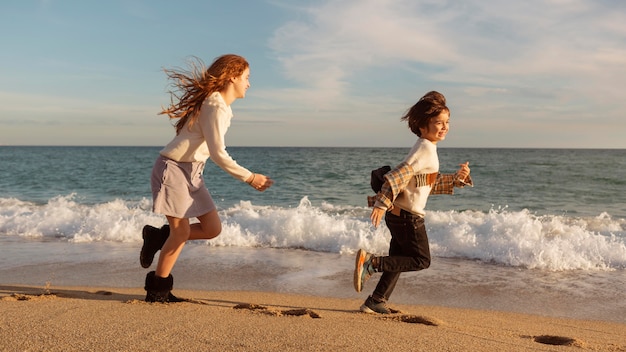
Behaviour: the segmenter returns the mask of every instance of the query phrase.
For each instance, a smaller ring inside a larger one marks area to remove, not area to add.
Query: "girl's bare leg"
[[[190,224],[189,219],[183,218],[178,218],[167,216],[170,227],[170,234],[167,240],[164,244],[161,250],[155,274],[160,277],[168,277],[170,274],[187,240],[210,239],[217,237],[221,231],[221,222],[217,213],[217,209],[198,217],[201,223]]]
[[[201,223],[196,223],[191,225],[191,231],[190,235],[189,240],[212,239],[216,237],[220,234],[222,229],[221,225],[221,221],[218,215],[217,210],[214,210],[197,218]]]

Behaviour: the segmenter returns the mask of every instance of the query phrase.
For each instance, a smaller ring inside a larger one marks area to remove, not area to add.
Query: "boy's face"
[[[421,137],[430,141],[435,144],[440,141],[444,140],[449,130],[449,122],[450,118],[449,113],[450,112],[444,111],[435,117],[430,119],[429,123],[426,128],[420,128]]]

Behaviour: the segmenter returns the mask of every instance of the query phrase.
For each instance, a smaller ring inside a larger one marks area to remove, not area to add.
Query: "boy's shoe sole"
[[[364,304],[362,306],[361,304],[360,310],[361,312],[369,314],[381,314],[371,309]]]
[[[364,264],[366,258],[367,252],[360,248],[356,256],[353,282],[355,290],[358,292],[362,292],[362,282],[361,278],[363,273],[364,268],[363,264]]]
[[[399,311],[388,308],[385,303],[376,303],[371,296],[361,305],[360,310],[361,312],[371,314],[390,314],[399,312]]]
[[[377,312],[371,309],[364,304],[360,307],[360,311],[364,313],[371,314],[397,314],[402,313],[402,311],[397,309],[389,308],[388,307],[389,311],[388,313],[383,313]]]
[[[363,313],[370,314],[398,314],[402,313],[402,311],[397,309],[391,308],[388,307],[389,311],[389,313],[380,313],[373,310],[368,307],[364,304],[360,307],[360,311]]]

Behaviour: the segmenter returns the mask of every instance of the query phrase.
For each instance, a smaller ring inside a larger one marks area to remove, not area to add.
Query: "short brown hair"
[[[450,111],[446,104],[446,100],[443,94],[436,91],[430,91],[423,96],[417,103],[413,105],[401,119],[403,121],[408,121],[408,125],[411,131],[419,137],[421,137],[421,133],[420,128],[427,128],[431,118],[439,116],[444,111],[449,113]]]

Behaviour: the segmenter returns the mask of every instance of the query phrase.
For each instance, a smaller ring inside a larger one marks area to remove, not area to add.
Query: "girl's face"
[[[430,141],[435,144],[439,141],[444,140],[449,130],[449,124],[450,116],[448,111],[442,111],[439,115],[435,117],[430,119],[429,123],[426,128],[420,128],[421,137]]]
[[[250,72],[249,68],[246,68],[241,75],[232,79],[233,84],[235,92],[235,98],[244,98],[246,93],[246,91],[250,86],[249,80]]]

